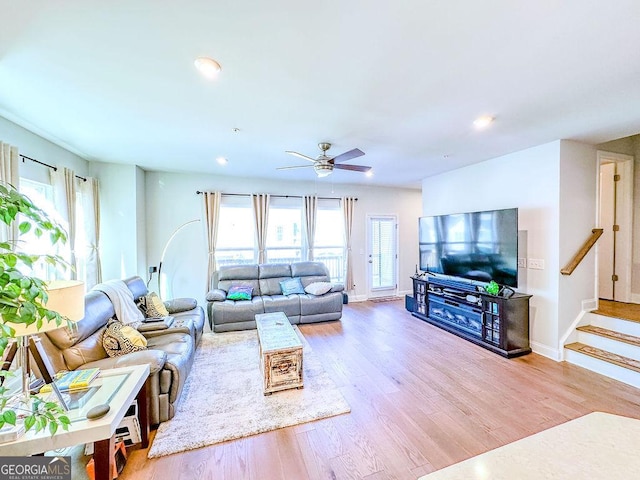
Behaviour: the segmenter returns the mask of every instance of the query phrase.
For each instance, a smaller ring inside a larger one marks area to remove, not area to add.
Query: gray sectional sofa
[[[289,264],[253,264],[221,267],[215,274],[213,285],[216,287],[207,294],[207,312],[211,329],[215,332],[250,329],[255,328],[255,314],[281,311],[285,313],[292,324],[299,324],[335,320],[339,320],[342,315],[343,295],[344,285],[333,285],[331,291],[322,295],[300,294],[283,295],[280,284],[283,280],[299,277],[304,288],[315,282],[331,282],[327,267],[322,262],[296,262]],[[253,291],[251,300],[230,300],[225,297],[232,286],[252,286]]]

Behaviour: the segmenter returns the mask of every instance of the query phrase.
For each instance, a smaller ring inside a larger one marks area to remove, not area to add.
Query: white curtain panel
[[[344,219],[345,260],[345,289],[350,290],[354,289],[353,278],[352,254],[351,241],[355,204],[357,200],[356,198],[346,197],[342,197],[341,202]]]
[[[69,263],[70,267],[65,273],[59,272],[58,275],[65,279],[77,280],[77,266],[75,250],[76,230],[76,179],[74,171],[63,167],[51,171],[51,177],[54,194],[54,201],[56,209],[63,219],[67,224],[68,241],[65,246],[61,248],[61,256]]]
[[[258,262],[261,264],[265,262],[265,249],[267,234],[268,217],[270,196],[269,194],[252,194],[252,201],[256,231],[256,235],[259,251]]]
[[[0,142],[0,182],[6,186],[10,185],[19,190],[19,159],[18,148],[10,145],[6,143]],[[18,229],[18,222],[14,222],[10,227],[2,222],[0,224],[0,241],[5,242],[9,240],[14,246],[19,234]]]
[[[207,293],[212,287],[213,278],[216,268],[216,256],[215,258],[217,239],[218,225],[220,214],[221,192],[218,191],[214,192],[203,192],[203,204],[204,224],[206,228],[208,251],[207,281],[206,288]]]
[[[316,227],[317,211],[317,206],[318,200],[317,196],[303,196],[304,206],[304,212],[305,226],[308,250],[307,251],[307,260],[312,261],[314,258],[313,251]]]
[[[100,222],[99,184],[97,179],[89,177],[85,182],[80,182],[80,187],[85,227],[86,246],[85,277],[86,289],[89,290],[95,285],[102,282],[102,275],[99,251]]]

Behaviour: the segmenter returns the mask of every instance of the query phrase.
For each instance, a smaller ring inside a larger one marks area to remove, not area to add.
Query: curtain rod
[[[271,197],[278,198],[303,198],[302,196],[294,195],[270,195]],[[237,196],[248,197],[252,195],[250,194],[225,193],[224,193],[222,193],[221,196]],[[341,200],[341,198],[335,197],[318,197],[318,199],[327,200]],[[196,194],[203,194],[203,191],[196,191]],[[353,200],[357,201],[358,199],[356,198]]]
[[[25,159],[39,164],[47,167],[56,171],[59,169],[55,166],[51,165],[38,160],[27,156],[22,154],[19,154],[19,156],[22,157],[22,160],[24,164]],[[88,180],[84,177],[80,176],[76,174],[75,177],[82,180],[86,182]]]

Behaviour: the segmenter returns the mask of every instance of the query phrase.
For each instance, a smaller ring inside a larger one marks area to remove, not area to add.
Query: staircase
[[[640,389],[640,321],[617,318],[591,312],[586,314],[584,318],[589,324],[576,328],[577,342],[565,344],[565,360],[572,363],[636,387]]]

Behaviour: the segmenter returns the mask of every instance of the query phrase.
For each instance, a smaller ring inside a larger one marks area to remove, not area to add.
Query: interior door
[[[397,219],[395,215],[369,215],[368,220],[368,290],[368,298],[376,298],[396,295],[397,291]]]
[[[625,155],[606,152],[598,152],[599,166],[598,225],[604,231],[596,246],[597,250],[598,285],[598,294],[599,298],[629,303],[634,301],[631,292],[633,228],[633,192],[634,188],[633,157]]]

